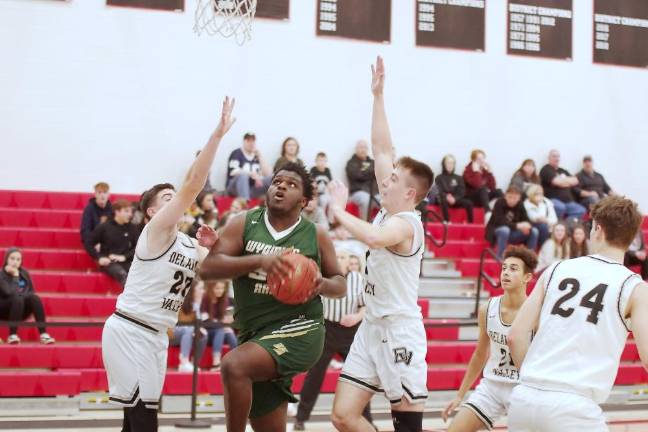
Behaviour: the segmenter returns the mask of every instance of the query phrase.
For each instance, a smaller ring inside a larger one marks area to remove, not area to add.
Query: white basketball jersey
[[[162,329],[174,327],[177,321],[179,311],[195,277],[198,263],[198,252],[190,237],[179,231],[175,240],[167,250],[157,258],[147,259],[140,258],[140,254],[145,255],[148,249],[147,240],[147,225],[139,238],[134,259],[130,269],[123,293],[118,298],[116,306],[118,310],[155,327]]]
[[[378,319],[388,316],[399,316],[417,318],[421,319],[421,312],[417,303],[421,260],[423,255],[424,230],[420,217],[416,212],[403,212],[390,216],[385,209],[381,209],[373,222],[373,226],[381,226],[391,217],[399,217],[411,224],[414,229],[412,248],[409,255],[401,255],[386,248],[368,250],[366,270],[367,274],[365,289],[366,314],[369,319]]]
[[[521,383],[539,389],[577,393],[602,404],[606,400],[614,383],[620,360],[631,324],[624,316],[628,301],[635,287],[643,280],[620,263],[599,255],[591,255],[557,263],[545,271],[548,276],[538,329],[521,369]]]
[[[490,340],[490,355],[486,365],[483,371],[484,378],[495,381],[515,384],[519,382],[519,373],[512,360],[509,349],[507,344],[507,340],[510,329],[511,323],[504,323],[501,313],[501,303],[502,295],[491,299],[488,305],[487,310],[486,330]]]

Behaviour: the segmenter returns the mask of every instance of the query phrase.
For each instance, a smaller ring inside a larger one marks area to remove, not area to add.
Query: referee
[[[305,431],[304,422],[308,420],[316,401],[329,364],[335,354],[339,354],[342,358],[346,359],[353,341],[354,337],[365,312],[363,294],[364,280],[361,274],[357,272],[349,272],[350,253],[345,250],[337,250],[336,253],[339,266],[347,281],[347,293],[345,297],[336,299],[322,297],[324,312],[326,335],[322,354],[318,362],[308,371],[303,386],[293,431]],[[370,406],[368,403],[362,415],[373,424],[370,412]]]

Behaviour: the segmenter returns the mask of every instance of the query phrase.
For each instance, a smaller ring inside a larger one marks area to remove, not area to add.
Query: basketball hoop
[[[204,32],[210,35],[214,35],[219,34],[225,38],[233,37],[239,45],[243,45],[247,41],[251,40],[251,29],[252,21],[256,12],[257,0],[197,0],[197,5],[195,15],[195,20],[194,31],[199,35]]]

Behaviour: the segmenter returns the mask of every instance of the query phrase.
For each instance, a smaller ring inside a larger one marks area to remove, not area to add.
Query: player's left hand
[[[385,71],[383,59],[382,57],[378,56],[376,61],[376,65],[371,64],[372,76],[372,82],[371,87],[372,93],[376,96],[382,95],[384,87],[385,75]]]
[[[217,137],[221,138],[229,131],[237,119],[231,115],[234,108],[235,104],[235,98],[230,99],[227,95],[222,105],[222,109],[220,121],[214,133]]]
[[[304,302],[305,304],[321,293],[323,284],[324,284],[324,279],[321,273],[321,272],[318,271],[314,281],[313,287],[306,297],[305,296],[306,300]]]
[[[210,249],[215,245],[218,240],[218,233],[211,227],[207,225],[201,225],[197,232],[196,237],[200,246]]]
[[[462,402],[462,398],[458,397],[456,397],[446,406],[441,415],[444,422],[447,422],[448,419],[453,412],[460,406]]]
[[[330,182],[328,186],[328,190],[330,198],[329,206],[337,206],[343,209],[345,208],[348,200],[349,194],[348,188],[339,180],[335,180]]]

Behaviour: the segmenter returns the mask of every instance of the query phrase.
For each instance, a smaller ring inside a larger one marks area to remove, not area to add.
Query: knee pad
[[[396,432],[422,432],[422,426],[423,412],[394,411],[392,411],[392,418],[394,427]]]

